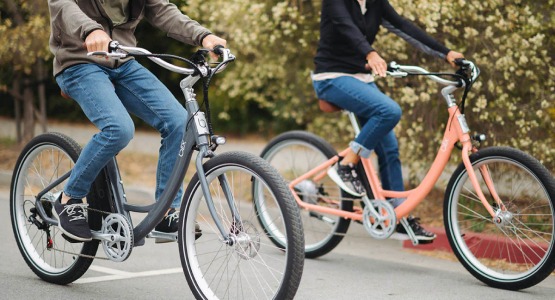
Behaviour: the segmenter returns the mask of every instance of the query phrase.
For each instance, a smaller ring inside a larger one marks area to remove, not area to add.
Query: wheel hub
[[[231,237],[233,241],[232,245],[239,257],[246,260],[256,257],[260,248],[260,233],[253,224],[245,220],[242,224],[242,230],[238,232]]]
[[[313,182],[309,180],[304,180],[295,186],[295,189],[299,195],[302,200],[303,201],[312,204],[316,204],[318,199],[318,189],[314,183],[315,182]]]

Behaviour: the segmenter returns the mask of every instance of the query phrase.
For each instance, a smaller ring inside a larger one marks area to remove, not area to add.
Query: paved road
[[[368,237],[360,225],[353,224],[347,236],[335,250],[322,258],[306,261],[300,289],[297,294],[297,299],[446,299],[555,299],[555,276],[551,276],[539,285],[520,292],[503,291],[487,287],[469,274],[459,263],[413,253],[403,249],[400,242],[392,240],[378,241]],[[103,298],[126,299],[193,299],[182,273],[176,244],[155,244],[149,240],[145,246],[135,248],[130,258],[122,263],[95,260],[88,272],[79,280],[67,286],[58,286],[41,281],[26,265],[19,252],[13,236],[9,215],[8,181],[0,179],[0,229],[0,240],[2,244],[0,251],[0,299],[30,299],[34,298],[49,299],[96,299]],[[130,146],[133,151],[156,151],[159,143],[155,134],[138,133]],[[94,132],[93,128],[60,126],[52,125],[51,130],[66,132],[81,143]],[[229,144],[222,147],[220,151],[242,150],[258,154],[263,145],[258,142],[243,142],[230,140]],[[8,123],[0,118],[0,136],[5,136],[10,130]]]
[[[412,253],[402,249],[400,242],[392,240],[380,241],[374,240],[366,236],[360,225],[354,225],[345,239],[333,252],[319,259],[306,261],[301,285],[296,298],[305,299],[451,299],[553,299],[555,295],[555,277],[551,276],[547,280],[532,288],[519,292],[506,291],[490,288],[473,278],[459,263]],[[2,245],[0,252],[0,299],[30,299],[34,298],[49,299],[98,299],[102,298],[123,299],[193,299],[180,267],[178,250],[175,243],[163,244],[155,244],[149,240],[145,246],[135,248],[129,259],[123,263],[95,260],[88,272],[79,280],[67,286],[58,286],[39,280],[26,265],[17,248],[12,232],[9,217],[8,189],[0,188],[0,229],[0,238]]]

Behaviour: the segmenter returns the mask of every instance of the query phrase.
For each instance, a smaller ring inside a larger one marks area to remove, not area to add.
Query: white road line
[[[111,274],[111,275],[92,277],[83,278],[79,279],[74,282],[76,284],[81,284],[98,282],[118,280],[142,277],[154,276],[171,274],[182,273],[184,269],[180,268],[165,269],[159,270],[155,270],[140,272],[126,272],[108,268],[95,266],[91,266],[90,269],[101,272]]]
[[[132,273],[119,270],[105,267],[93,265],[92,265],[88,268],[91,270],[97,271],[98,272],[105,273],[113,275],[119,275],[126,276]]]

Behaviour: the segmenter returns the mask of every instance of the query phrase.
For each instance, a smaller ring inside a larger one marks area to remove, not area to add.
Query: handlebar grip
[[[225,47],[221,45],[216,45],[213,49],[212,51],[216,54],[220,56],[223,54],[222,48],[223,50]]]
[[[118,49],[119,45],[120,45],[118,41],[111,41],[108,46],[108,52],[110,53],[114,52]]]
[[[460,67],[464,66],[465,64],[466,66],[466,62],[465,58],[456,58],[454,61],[455,65],[459,66]]]

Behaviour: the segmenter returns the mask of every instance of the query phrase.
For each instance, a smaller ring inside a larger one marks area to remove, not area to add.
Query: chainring
[[[363,200],[366,204],[363,213],[363,224],[369,235],[376,239],[388,239],[394,232],[396,227],[397,221],[396,215],[393,206],[388,202],[384,200],[369,200],[364,197]]]
[[[101,242],[106,255],[111,261],[120,262],[125,261],[131,254],[133,247],[133,230],[128,220],[120,214],[116,214],[112,213],[104,218],[102,224],[101,234],[113,237],[109,240],[102,240]]]

